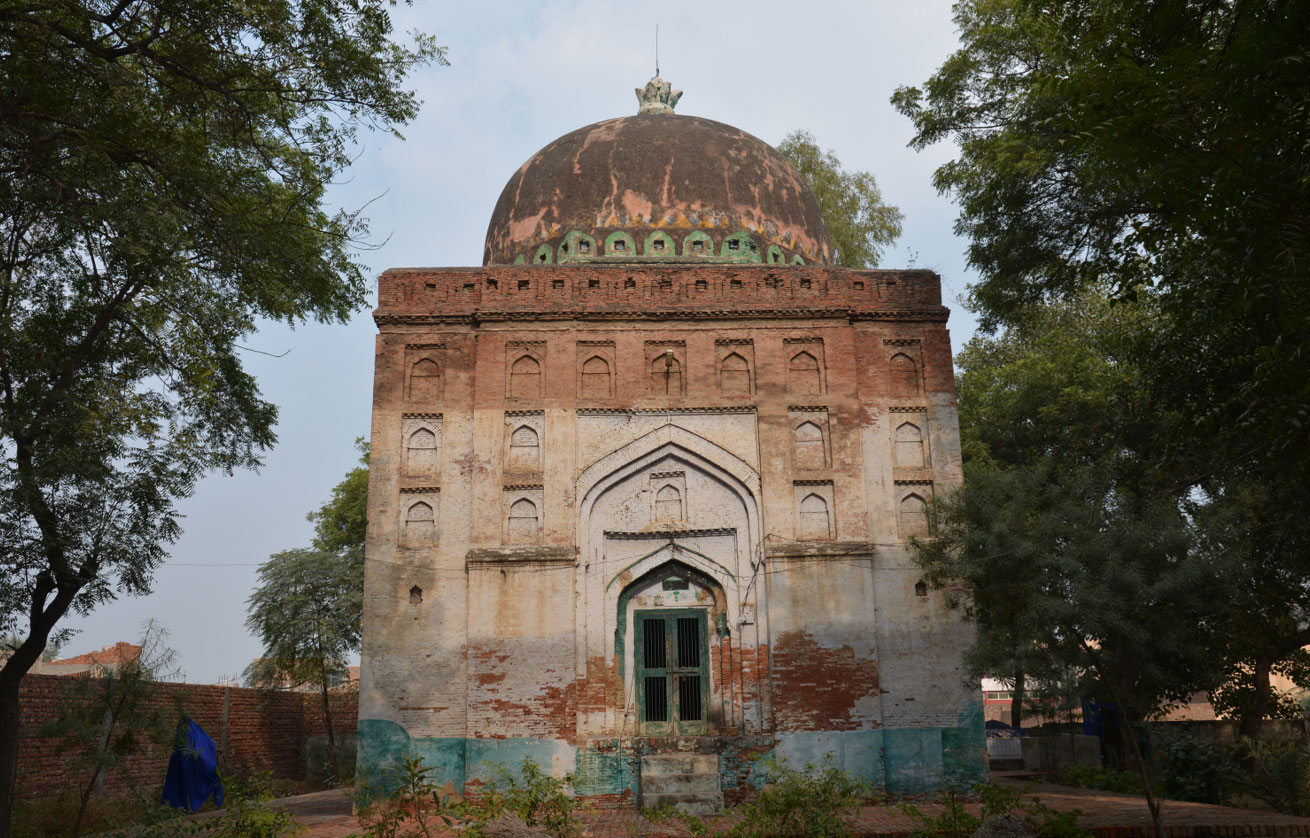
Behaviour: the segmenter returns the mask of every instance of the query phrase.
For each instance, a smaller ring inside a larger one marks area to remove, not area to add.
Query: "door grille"
[[[706,613],[700,610],[681,609],[674,611],[639,611],[636,616],[637,631],[635,639],[638,670],[635,674],[638,691],[639,719],[651,725],[645,730],[652,735],[700,735],[706,733],[708,692],[709,682]]]
[[[645,722],[669,722],[668,713],[667,679],[665,676],[646,676],[645,680]]]
[[[661,620],[645,620],[644,625],[644,664],[646,668],[657,669],[667,667],[665,623]]]
[[[677,667],[700,667],[700,621],[694,617],[682,617],[677,619]]]
[[[679,699],[679,715],[681,721],[702,721],[701,693],[701,677],[697,675],[683,675],[678,679]]]

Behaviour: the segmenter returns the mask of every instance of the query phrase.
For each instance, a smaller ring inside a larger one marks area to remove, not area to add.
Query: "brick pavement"
[[[1092,829],[1096,838],[1152,838],[1153,834],[1144,798],[1046,783],[1026,784],[1014,777],[994,777],[997,783],[1027,788],[1024,800],[1036,798],[1057,811],[1082,810],[1079,824]],[[1268,812],[1166,800],[1163,807],[1168,838],[1280,838],[1298,836],[1310,837],[1310,818],[1299,818]],[[279,802],[294,812],[298,822],[308,826],[307,838],[346,838],[361,831],[359,820],[350,814],[350,800],[342,791],[327,791],[285,799]],[[674,838],[691,834],[674,823],[652,823],[630,808],[587,811],[581,815],[586,838]],[[861,838],[908,838],[915,824],[892,808],[869,806],[862,811],[857,825]],[[919,807],[930,816],[943,810],[937,804],[923,804]],[[718,832],[731,826],[730,815],[717,820]]]

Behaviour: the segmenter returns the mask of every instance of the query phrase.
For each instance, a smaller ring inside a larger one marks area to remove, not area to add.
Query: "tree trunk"
[[[59,589],[47,572],[39,573],[32,596],[29,628],[31,632],[0,668],[0,838],[12,838],[12,814],[16,793],[17,767],[21,714],[20,685],[23,678],[40,658],[46,647],[51,630],[67,610],[80,586]],[[51,592],[55,596],[46,604]]]
[[[1014,687],[1012,693],[1010,708],[1010,723],[1012,727],[1018,728],[1022,727],[1022,705],[1025,689],[1025,677],[1022,670],[1017,670],[1014,675]]]
[[[11,834],[11,817],[15,799],[21,706],[18,687],[22,676],[11,672],[8,663],[0,673],[0,838],[9,838]]]
[[[333,773],[333,787],[342,780],[338,760],[330,706],[326,667],[325,665],[322,670],[321,685],[321,690],[326,728],[329,747],[330,760]]]
[[[1157,838],[1165,838],[1162,810],[1160,800],[1156,797],[1152,785],[1150,770],[1145,757],[1142,753],[1136,736],[1133,732],[1131,726],[1132,722],[1127,713],[1121,710],[1121,716],[1126,734],[1138,766],[1139,775],[1142,780],[1148,807],[1156,833]]]
[[[80,804],[75,822],[73,826],[72,838],[79,838],[83,821],[91,796],[96,791],[96,787],[103,775],[103,764],[98,760],[91,779],[81,797]]]
[[[1239,725],[1239,735],[1243,737],[1258,738],[1272,697],[1272,687],[1270,681],[1270,672],[1274,664],[1282,657],[1281,650],[1268,645],[1258,654],[1254,663],[1254,690],[1250,702],[1242,714]]]
[[[0,669],[0,838],[10,838],[12,830],[12,812],[16,797],[17,763],[21,716],[20,684],[23,678],[39,658],[44,649],[49,630],[38,633],[34,631],[18,648]]]
[[[1115,706],[1121,729],[1121,741],[1126,739],[1137,764],[1137,768],[1142,781],[1148,808],[1157,838],[1165,838],[1161,801],[1156,797],[1152,784],[1151,772],[1132,727],[1133,719],[1123,698],[1133,698],[1129,692],[1116,690],[1108,673],[1100,663],[1100,652],[1091,648],[1084,640],[1081,645],[1099,680],[1106,687]],[[1116,653],[1120,673],[1135,671],[1135,667]],[[1131,690],[1132,681],[1125,681]],[[1104,723],[1102,729],[1104,734],[1105,728]]]

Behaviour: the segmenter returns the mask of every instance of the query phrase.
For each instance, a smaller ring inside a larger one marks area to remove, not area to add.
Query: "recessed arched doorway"
[[[624,679],[632,701],[638,733],[647,736],[685,736],[704,735],[721,730],[724,722],[725,689],[730,681],[714,664],[726,662],[729,636],[724,589],[710,576],[679,560],[669,559],[626,586],[619,596],[616,647],[625,676],[630,668],[633,677]],[[679,551],[673,542],[669,552]]]

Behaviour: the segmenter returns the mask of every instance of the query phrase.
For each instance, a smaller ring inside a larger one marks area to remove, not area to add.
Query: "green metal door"
[[[701,610],[636,611],[635,666],[638,710],[643,732],[648,735],[698,735],[708,732],[707,715],[709,692],[707,630],[706,612]]]

